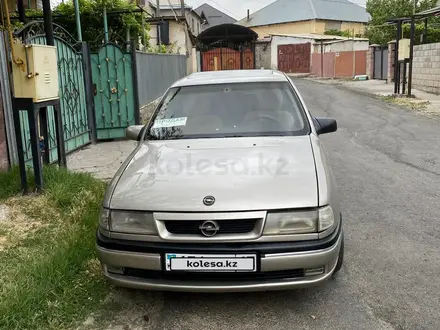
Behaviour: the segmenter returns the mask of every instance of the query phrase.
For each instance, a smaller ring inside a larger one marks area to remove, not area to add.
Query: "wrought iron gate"
[[[133,41],[129,47],[130,51],[126,51],[118,45],[114,43],[108,43],[101,46],[96,53],[91,53],[91,63],[95,110],[97,137],[102,140],[109,139],[121,138],[125,136],[125,128],[131,125],[139,124],[140,120],[137,82],[136,75],[136,49]]]
[[[71,152],[91,142],[91,134],[89,126],[89,120],[86,96],[83,44],[79,43],[66,31],[61,27],[54,24],[55,45],[57,48],[58,72],[59,77],[60,99],[66,152]],[[21,30],[16,33],[17,36],[21,36],[23,41],[28,44],[46,44],[43,22],[33,22],[28,24]],[[49,141],[45,141],[51,162],[57,159],[57,155],[54,112],[53,107],[48,107],[48,131]],[[20,112],[20,119],[22,132],[23,146],[26,162],[30,162],[32,158],[29,129],[26,113]]]
[[[375,79],[386,80],[388,75],[388,48],[386,47],[376,47],[374,50],[374,66],[373,79]]]

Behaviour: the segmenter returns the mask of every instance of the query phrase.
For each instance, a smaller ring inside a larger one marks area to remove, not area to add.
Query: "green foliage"
[[[341,30],[332,29],[334,30],[328,30],[323,33],[326,35],[331,35],[345,37],[349,38],[353,38],[353,32],[349,30],[339,31]],[[355,34],[354,37],[359,38],[363,37],[363,35],[361,34]]]
[[[104,18],[103,14],[105,5],[108,14],[107,17],[110,34],[122,36],[120,38],[125,38],[128,28],[131,38],[137,40],[144,35],[148,44],[148,39],[149,24],[144,25],[144,31],[142,28],[142,17],[141,13],[133,13],[111,14],[112,11],[129,11],[138,9],[133,1],[125,0],[79,0],[83,40],[88,41],[102,41],[104,34]],[[74,36],[77,36],[76,29],[75,12],[72,0],[60,4],[54,11],[54,21],[63,27]],[[55,16],[60,14],[60,18]]]
[[[371,15],[371,20],[367,26],[366,35],[370,40],[371,43],[383,45],[396,38],[396,26],[388,26],[384,23],[390,19],[402,17],[409,17],[413,14],[414,6],[414,0],[368,0],[366,6],[367,12]],[[416,3],[416,12],[420,12],[435,7],[437,0],[418,0]],[[428,38],[429,42],[435,42],[439,41],[440,30],[432,25],[428,32]],[[423,23],[417,23],[416,43],[420,41],[420,36],[423,32],[424,27]],[[403,27],[403,37],[409,38],[409,24],[405,24]],[[430,25],[434,24],[438,22],[438,18],[429,18],[428,21]]]
[[[108,14],[107,16],[109,33],[114,39],[118,37],[118,41],[126,41],[127,31],[129,31],[130,37],[137,41],[145,39],[145,47],[149,47],[149,33],[150,27],[147,22],[142,26],[142,13],[132,13],[112,14],[111,11],[131,11],[139,9],[132,0],[79,0],[80,11],[82,30],[82,36],[84,41],[93,42],[101,42],[104,37],[104,18],[103,14],[105,5]],[[53,22],[61,26],[69,32],[73,37],[77,38],[77,31],[74,5],[72,0],[68,0],[58,5],[53,11]],[[43,14],[41,10],[27,10],[26,15],[29,20],[34,20],[41,19]],[[24,26],[18,20],[13,19],[11,24],[14,31]],[[15,18],[18,15],[15,13],[10,16]]]
[[[146,51],[152,53],[171,54],[180,54],[181,47],[177,47],[177,42],[174,42],[173,44],[167,45],[162,44],[162,45],[155,47],[151,46],[147,48],[146,47]]]

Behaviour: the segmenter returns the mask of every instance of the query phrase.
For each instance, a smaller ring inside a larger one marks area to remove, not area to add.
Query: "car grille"
[[[243,219],[239,220],[221,220],[217,221],[220,228],[217,234],[241,234],[250,233],[255,227],[256,223],[258,219]],[[165,225],[168,232],[173,234],[188,235],[202,235],[199,227],[206,221],[165,221]]]
[[[124,275],[133,277],[149,279],[175,280],[180,281],[195,281],[199,282],[214,281],[260,281],[279,280],[297,278],[301,278],[305,276],[304,269],[285,270],[280,271],[245,273],[241,272],[231,273],[223,273],[219,272],[215,273],[201,272],[177,272],[155,271],[130,268],[124,268]]]

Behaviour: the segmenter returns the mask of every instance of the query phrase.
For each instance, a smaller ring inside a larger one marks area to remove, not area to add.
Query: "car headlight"
[[[292,212],[278,212],[268,213],[263,235],[284,235],[305,234],[321,232],[333,226],[334,222],[333,209],[329,206],[327,206],[316,210]]]
[[[284,212],[268,213],[265,227],[264,231],[264,235],[287,235],[298,234],[313,233],[317,232],[318,224],[318,212],[316,209],[315,211],[293,212]]]
[[[157,235],[157,229],[154,218],[152,213],[140,212],[116,211],[110,211],[110,230],[116,232],[136,234],[153,235]]]

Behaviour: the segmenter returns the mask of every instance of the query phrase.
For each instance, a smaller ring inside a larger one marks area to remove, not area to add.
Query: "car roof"
[[[227,70],[223,71],[211,71],[194,73],[174,83],[171,87],[197,86],[202,85],[241,83],[266,82],[286,82],[287,80],[286,76],[282,72],[271,70]]]

